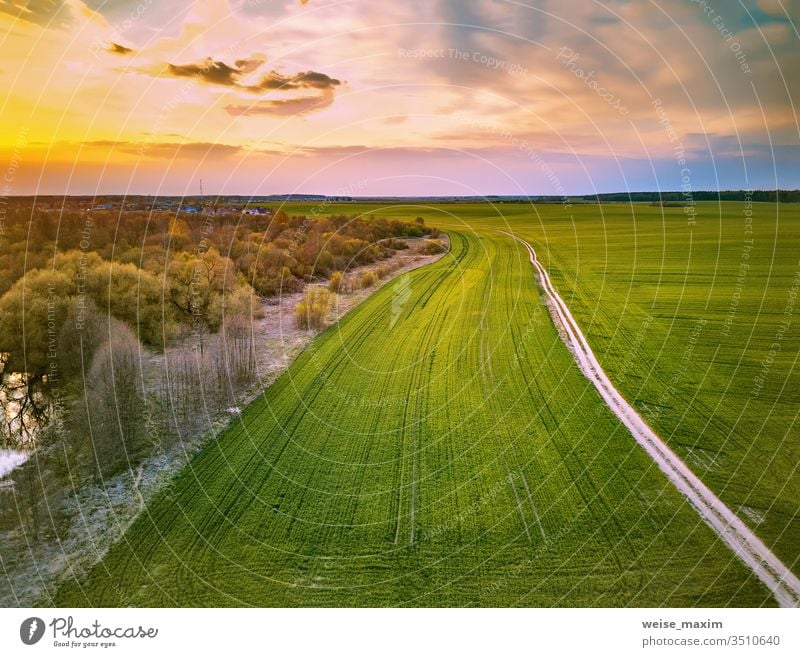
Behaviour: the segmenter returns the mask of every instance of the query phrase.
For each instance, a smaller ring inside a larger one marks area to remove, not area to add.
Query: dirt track
[[[591,381],[608,406],[628,429],[633,437],[647,452],[675,486],[692,504],[703,519],[733,551],[759,578],[772,593],[782,607],[800,607],[800,581],[762,541],[745,525],[743,521],[708,488],[647,424],[636,411],[615,388],[603,370],[568,308],[553,286],[546,271],[538,261],[531,245],[511,233],[504,233],[522,243],[528,250],[537,280],[548,299],[555,321],[561,325],[560,335],[571,351],[584,375]]]

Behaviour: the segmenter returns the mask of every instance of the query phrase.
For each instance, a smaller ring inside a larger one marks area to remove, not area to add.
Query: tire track
[[[415,508],[416,486],[416,471],[417,437],[419,418],[419,403],[420,395],[419,390],[415,396],[415,406],[412,430],[413,437],[412,448],[411,485],[410,518],[410,527],[409,544],[414,545],[415,529]]]
[[[489,381],[486,370],[492,355],[486,343],[489,338],[486,323],[486,311],[481,318],[479,345],[479,366],[487,404],[491,412],[492,430],[497,440],[509,484],[512,489],[516,502],[516,507],[519,513],[528,542],[532,542],[529,525],[523,509],[523,501],[514,482],[514,477],[506,453],[508,448],[504,446],[498,427],[498,420],[492,402],[492,398],[498,387],[491,387],[494,383]]]
[[[415,543],[415,524],[417,481],[417,454],[420,398],[424,390],[421,363],[418,368],[419,372],[418,377],[409,377],[406,399],[406,409],[413,392],[414,400],[414,408],[411,420],[411,461],[410,468],[406,468],[406,433],[408,425],[407,411],[403,418],[401,433],[398,485],[397,514],[395,525],[394,544],[399,544],[403,517],[404,482],[406,469],[410,470],[409,497],[409,546]],[[459,269],[453,265],[438,272],[426,271],[414,284],[423,283],[421,290],[404,310],[404,314],[411,316],[424,308],[437,291],[441,289],[449,277],[459,275]],[[437,311],[424,339],[419,348],[419,353],[429,353],[430,346],[446,324],[447,310],[441,311],[441,306],[445,304],[446,298],[439,298],[437,306]],[[469,242],[458,233],[460,249],[454,259],[458,265],[467,256],[474,258],[474,251],[470,251]],[[453,253],[453,238],[451,234],[451,253]]]
[[[781,607],[800,607],[800,581],[781,561],[744,523],[741,519],[708,488],[647,424],[614,386],[605,373],[568,308],[553,286],[546,271],[536,258],[535,251],[529,243],[513,234],[500,231],[523,244],[528,251],[537,281],[547,297],[553,318],[564,330],[559,332],[563,340],[574,356],[582,372],[593,384],[605,402],[680,492],[690,501],[701,517],[771,592]]]

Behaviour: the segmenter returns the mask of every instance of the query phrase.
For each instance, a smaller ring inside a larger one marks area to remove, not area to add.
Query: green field
[[[800,288],[800,205],[752,204],[752,229],[745,224],[749,209],[744,203],[698,204],[697,223],[690,228],[681,208],[664,210],[637,205],[635,215],[625,206],[603,208],[603,222],[593,221],[582,208],[573,221],[552,221],[519,229],[540,247],[553,281],[579,321],[610,377],[653,427],[695,471],[752,528],[795,573],[800,572],[800,432],[797,422],[800,405],[800,325],[794,316],[800,309],[794,302]]]
[[[682,357],[681,339],[694,320],[665,283],[656,288],[660,306],[643,339],[624,349],[622,339],[652,304],[651,289],[624,277],[633,256],[637,277],[664,269],[659,247],[643,252],[637,207],[637,252],[621,253],[612,267],[601,236],[611,234],[611,209],[619,239],[629,239],[632,218],[626,206],[603,207],[606,224],[599,223],[597,206],[574,209],[574,224],[559,206],[546,206],[539,219],[523,206],[507,206],[504,219],[488,205],[395,209],[399,216],[423,215],[451,231],[452,252],[437,263],[413,272],[402,289],[387,285],[324,334],[155,500],[84,581],[68,583],[54,598],[61,605],[473,605],[675,605],[772,605],[771,596],[704,524],[606,408],[559,339],[534,285],[526,252],[519,244],[493,230],[506,224],[533,241],[604,363],[628,365],[621,387],[641,404]],[[678,449],[690,431],[680,412],[697,414],[699,396],[682,410],[678,405],[703,387],[688,372],[669,402],[675,410],[652,421],[660,431],[670,421],[685,430],[666,435]],[[760,466],[737,451],[742,467],[727,468],[738,478],[776,475],[777,466],[764,470],[771,456],[787,458],[774,438]],[[647,208],[653,243],[663,236],[660,210]],[[681,314],[681,329],[670,327],[669,312]],[[771,495],[772,477],[757,494]],[[713,439],[707,427],[693,440]],[[700,473],[721,492],[719,479]],[[715,426],[736,419],[712,417]],[[680,250],[669,256],[680,267]],[[571,294],[577,276],[581,295]],[[623,306],[626,291],[637,298]],[[778,497],[788,507],[789,493]],[[622,292],[610,294],[614,282]]]

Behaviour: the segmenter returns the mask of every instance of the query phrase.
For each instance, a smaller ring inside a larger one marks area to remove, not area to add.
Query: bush
[[[405,250],[409,248],[408,243],[403,240],[398,239],[394,238],[389,238],[383,245],[389,249],[396,250]]]
[[[445,248],[443,243],[437,240],[425,240],[422,248],[422,252],[426,255],[435,255],[444,252]]]
[[[328,290],[333,293],[341,293],[343,290],[343,285],[344,277],[341,271],[335,271],[331,277],[328,284]]]
[[[364,289],[370,287],[374,285],[378,282],[378,277],[375,272],[371,271],[363,271],[360,275],[358,281],[358,287]]]
[[[299,328],[311,330],[321,329],[325,326],[326,320],[332,306],[332,296],[330,290],[324,287],[314,286],[308,286],[305,291],[302,298],[298,303],[295,309],[295,315],[296,323]]]

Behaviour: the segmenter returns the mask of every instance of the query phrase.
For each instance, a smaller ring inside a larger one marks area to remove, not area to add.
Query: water
[[[16,468],[29,459],[29,453],[15,450],[0,449],[0,479],[11,473]]]

